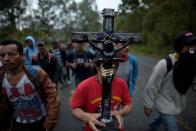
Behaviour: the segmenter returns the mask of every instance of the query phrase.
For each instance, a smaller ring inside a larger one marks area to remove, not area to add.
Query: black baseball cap
[[[38,41],[37,44],[39,46],[44,46],[45,44],[45,42],[43,41]]]
[[[183,31],[185,32],[181,32],[178,34],[177,35],[174,40],[174,49],[177,50],[175,51],[179,53],[182,49],[184,46],[195,45],[196,43],[196,37],[192,32],[188,31]]]

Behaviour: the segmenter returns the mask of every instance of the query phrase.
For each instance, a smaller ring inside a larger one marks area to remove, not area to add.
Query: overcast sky
[[[98,6],[98,10],[101,11],[104,9],[102,8],[112,8],[116,10],[114,11],[118,11],[118,5],[121,4],[121,0],[96,0]]]
[[[105,8],[112,8],[116,10],[114,11],[118,11],[118,5],[122,3],[122,0],[96,0],[97,6],[98,6],[98,10],[101,11]],[[28,1],[31,6],[32,4],[34,8],[37,8],[37,2],[39,1],[35,0],[30,0]],[[82,1],[80,0],[75,0],[78,1]]]
[[[122,3],[121,1],[123,0],[95,0],[97,4],[98,8],[98,11],[101,11],[105,8],[112,8],[116,10],[114,11],[118,11],[118,5]],[[76,0],[76,2],[78,1],[82,1],[80,0]]]

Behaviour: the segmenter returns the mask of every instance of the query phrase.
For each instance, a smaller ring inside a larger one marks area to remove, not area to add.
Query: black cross
[[[76,32],[72,33],[72,41],[79,42],[86,42],[90,41],[95,42],[103,42],[106,38],[107,37],[111,38],[112,41],[116,43],[125,43],[129,41],[132,43],[140,43],[142,39],[141,34],[139,33],[114,33],[114,19],[117,14],[118,13],[113,10],[115,9],[105,9],[102,11],[103,19],[103,32]],[[88,41],[84,38],[87,36],[88,37]]]
[[[101,114],[100,121],[108,125],[104,128],[100,128],[100,130],[105,131],[119,131],[118,126],[115,121],[115,119],[113,120],[110,113],[111,101],[111,85],[113,78],[114,74],[110,73],[110,69],[113,69],[112,62],[115,61],[114,56],[117,51],[117,50],[114,49],[113,41],[115,43],[126,43],[124,47],[129,43],[137,43],[141,42],[141,34],[139,33],[114,33],[114,18],[116,15],[118,13],[113,10],[115,9],[105,9],[102,11],[103,19],[103,32],[78,32],[72,33],[72,41],[78,42],[79,43],[84,42],[88,42],[93,46],[95,45],[92,43],[96,43],[100,42],[103,43],[103,50],[98,48],[97,49],[102,52],[103,56],[103,67],[105,72],[109,72],[105,76],[102,72],[102,89],[103,87],[102,94],[102,110]]]

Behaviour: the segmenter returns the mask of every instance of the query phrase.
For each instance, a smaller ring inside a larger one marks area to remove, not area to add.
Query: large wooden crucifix
[[[88,36],[88,40],[92,41],[93,42],[103,42],[107,36],[111,38],[112,38],[115,43],[125,43],[129,40],[132,39],[131,42],[136,43],[137,43],[141,42],[142,38],[140,33],[115,33],[114,30],[114,19],[117,14],[118,13],[113,10],[115,9],[105,9],[102,11],[103,19],[103,32],[76,32],[72,33],[72,41],[81,42],[87,42],[87,41],[84,36]]]
[[[72,41],[80,43],[83,42],[89,42],[92,46],[97,47],[92,43],[103,43],[103,49],[97,48],[103,55],[103,60],[102,58],[103,64],[103,69],[105,69],[101,71],[106,73],[102,74],[102,105],[101,116],[99,120],[107,125],[107,127],[103,128],[98,128],[102,131],[120,131],[115,121],[111,116],[111,110],[110,112],[111,104],[111,85],[113,78],[114,74],[110,71],[115,68],[112,66],[113,61],[119,60],[114,58],[115,53],[118,51],[114,49],[114,44],[112,43],[127,43],[124,45],[131,43],[140,43],[142,39],[141,34],[139,33],[115,33],[114,30],[114,19],[117,14],[118,13],[113,10],[115,9],[105,9],[102,11],[103,19],[103,32],[76,32],[72,33]]]

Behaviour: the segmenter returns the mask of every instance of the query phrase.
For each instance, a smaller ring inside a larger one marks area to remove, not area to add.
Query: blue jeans
[[[165,114],[158,112],[157,113],[153,119],[150,123],[149,125],[151,129],[151,131],[159,131],[159,127],[162,122],[165,130],[166,131],[179,131],[178,126],[177,124],[175,115],[171,115]]]

